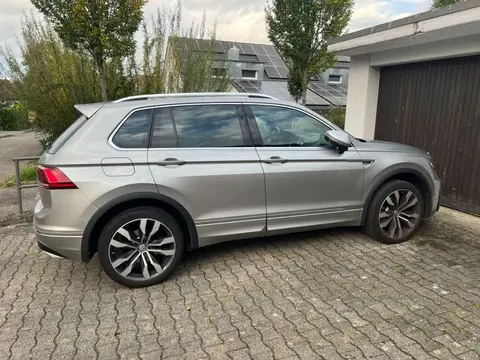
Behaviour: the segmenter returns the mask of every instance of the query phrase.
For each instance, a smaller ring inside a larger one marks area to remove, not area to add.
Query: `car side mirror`
[[[348,149],[351,145],[351,139],[350,135],[345,132],[341,130],[330,130],[325,133],[325,139],[336,148],[339,153],[341,154],[348,150]]]

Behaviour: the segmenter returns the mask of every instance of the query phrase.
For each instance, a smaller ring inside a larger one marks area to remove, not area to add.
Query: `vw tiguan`
[[[439,206],[440,183],[429,154],[413,147],[386,142],[358,140],[303,106],[257,94],[202,94],[175,94],[135,96],[111,102],[75,106],[81,115],[40,158],[37,169],[40,198],[35,208],[34,227],[39,247],[50,255],[87,262],[97,253],[102,267],[112,280],[130,287],[143,287],[161,282],[173,272],[185,251],[235,239],[252,238],[337,226],[362,226],[371,237],[390,245],[404,241],[412,235],[425,217],[432,216]]]

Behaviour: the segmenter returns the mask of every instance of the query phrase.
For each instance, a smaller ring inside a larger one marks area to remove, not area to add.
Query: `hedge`
[[[21,109],[18,105],[11,107],[0,107],[0,130],[7,131],[25,130],[29,127],[28,114],[25,110]]]

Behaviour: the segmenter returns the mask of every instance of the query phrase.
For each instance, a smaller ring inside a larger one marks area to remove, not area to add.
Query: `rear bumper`
[[[73,235],[57,233],[47,233],[40,230],[34,225],[34,229],[39,248],[50,255],[62,257],[76,261],[82,261],[81,251],[82,235]]]

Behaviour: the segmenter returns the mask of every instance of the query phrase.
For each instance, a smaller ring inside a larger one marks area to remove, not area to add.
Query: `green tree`
[[[432,9],[440,8],[446,6],[453,5],[453,4],[465,1],[466,0],[433,0],[432,3]]]
[[[15,100],[15,96],[14,85],[12,82],[7,79],[0,79],[0,103]]]
[[[170,35],[168,41],[165,68],[166,66],[165,81],[167,92],[222,92],[227,91],[230,86],[229,66],[228,62],[216,58],[216,53],[215,49],[216,41],[216,26],[207,35],[206,20],[206,16],[204,12],[200,26],[193,25],[186,31],[182,31],[181,27],[182,17],[182,11],[181,2],[177,1],[175,9],[169,20]]]
[[[303,105],[306,101],[307,87],[312,76],[325,71],[332,66],[335,60],[335,56],[327,52],[327,41],[331,38],[341,35],[348,24],[352,14],[353,0],[270,0],[265,7],[268,37],[283,57],[289,70],[289,89],[293,90],[292,96],[295,98],[301,92]]]
[[[8,75],[15,87],[16,92],[21,96],[17,99],[28,109],[34,128],[39,131],[42,137],[54,139],[60,135],[78,116],[73,104],[97,102],[102,99],[98,83],[98,75],[91,64],[88,53],[80,51],[74,51],[64,45],[50,24],[40,21],[31,15],[23,18],[19,44],[21,55],[21,60],[17,59],[17,54],[8,48],[0,50],[0,54],[3,59],[0,62],[5,64],[3,71]]]
[[[46,147],[61,134],[79,115],[73,105],[102,101],[99,83],[99,75],[92,65],[90,55],[83,49],[73,50],[64,44],[51,24],[40,20],[32,15],[25,15],[22,19],[22,28],[17,40],[21,58],[8,47],[0,48],[0,74],[9,79],[8,85],[13,86],[12,93],[17,95],[13,100],[18,101],[24,111],[28,110],[28,122],[22,122],[27,126],[31,125],[45,141],[43,142]],[[182,31],[180,25],[181,7],[179,1],[175,8],[161,8],[144,27],[146,41],[141,52],[124,57],[117,57],[105,60],[106,81],[110,99],[116,99],[132,95],[185,91],[227,91],[230,85],[228,74],[221,77],[212,77],[212,68],[214,64],[215,30],[212,31],[211,38],[203,40],[207,45],[201,53],[193,46],[184,47],[186,44],[181,35],[191,34],[199,36],[203,33],[204,21],[199,28],[193,25],[190,30]],[[12,123],[12,117],[0,119],[0,128]],[[184,51],[165,51],[166,47],[175,48],[175,44],[179,45]],[[167,61],[166,54],[170,52],[172,56]],[[167,73],[171,77],[171,81],[167,81]],[[183,82],[177,82],[181,75]]]
[[[297,68],[294,68],[289,70],[288,82],[287,84],[289,93],[290,93],[296,102],[303,98],[303,76],[302,71]]]
[[[132,54],[135,50],[134,32],[138,29],[143,16],[143,6],[147,0],[32,0],[33,5],[53,24],[55,30],[66,45],[75,50],[79,49],[87,51],[91,56],[99,74],[99,79],[102,98],[104,102],[108,100],[106,73],[106,60],[118,58]]]

